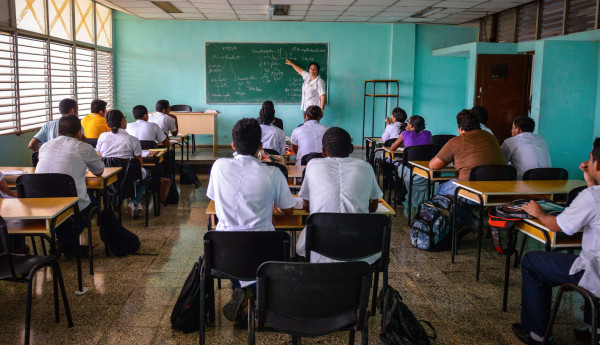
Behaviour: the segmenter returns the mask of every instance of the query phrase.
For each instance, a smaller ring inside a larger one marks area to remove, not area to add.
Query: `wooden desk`
[[[183,146],[185,143],[186,147],[186,157],[188,162],[189,160],[189,137],[190,135],[186,133],[185,134],[179,133],[175,136],[170,136],[169,139],[170,140],[178,141],[175,144],[180,146],[181,150],[181,160],[183,163],[183,157],[184,153]]]
[[[86,185],[88,189],[102,190],[107,186],[117,181],[118,177],[117,175],[122,168],[120,167],[105,167],[103,173],[100,177],[96,176],[89,171],[86,174]],[[35,174],[35,167],[0,167],[0,171],[21,171],[27,174]],[[6,175],[4,179],[7,183],[10,189],[16,188],[16,180],[21,175]]]
[[[298,187],[297,178],[302,178],[302,174],[306,166],[287,165],[288,177],[288,183],[290,183],[290,186]]]
[[[479,205],[480,211],[480,217],[478,233],[478,246],[476,268],[476,280],[479,280],[481,248],[481,244],[483,232],[484,211],[484,207],[489,206],[494,206],[510,202],[518,199],[535,198],[546,198],[551,200],[560,202],[565,201],[569,191],[575,188],[586,185],[585,181],[579,180],[556,180],[538,181],[535,180],[531,181],[454,181],[457,186],[454,194],[455,200],[454,209],[457,209],[460,196]],[[456,252],[456,212],[454,212],[452,235],[452,248],[451,259],[453,263]]]
[[[364,138],[365,142],[365,147],[366,161],[374,165],[374,151],[377,146],[382,145],[384,143],[381,139],[381,137],[366,137]]]
[[[154,167],[158,164],[163,163],[164,159],[167,149],[152,149],[148,151],[153,151],[158,152],[155,156],[151,157],[150,156],[144,157],[142,159],[144,163],[143,166],[146,167]]]
[[[553,232],[543,225],[536,219],[526,219],[516,224],[518,225],[514,228],[526,235],[545,245],[545,249],[548,251],[558,248],[576,248],[581,247],[583,231],[581,231],[571,236],[569,236],[562,232]]]
[[[384,155],[386,155],[390,158],[390,162],[392,162],[393,161],[395,156],[398,155],[402,155],[403,151],[404,151],[404,147],[400,147],[392,152],[391,147],[383,147]]]
[[[216,156],[218,149],[218,113],[186,112],[171,112],[170,114],[175,116],[177,118],[178,126],[178,132],[188,133],[192,135],[192,147],[195,148],[195,141],[194,134],[208,134],[213,136],[213,156]]]

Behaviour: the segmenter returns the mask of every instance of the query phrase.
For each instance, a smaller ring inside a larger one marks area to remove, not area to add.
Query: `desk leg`
[[[503,306],[502,308],[503,312],[507,312],[507,303],[508,293],[509,279],[510,269],[511,263],[510,265],[511,256],[514,252],[513,246],[513,233],[514,229],[507,229],[507,251],[505,261],[505,272],[503,292]]]
[[[188,163],[189,161],[189,136],[185,138],[186,148],[186,156]]]
[[[214,158],[217,154],[218,148],[218,140],[217,135],[215,132],[213,135],[213,156]]]
[[[480,200],[480,215],[478,231],[478,246],[477,253],[476,274],[476,278],[477,282],[479,280],[481,259],[482,237],[483,237],[483,226],[484,206],[482,196],[478,194],[478,196]]]
[[[212,230],[212,215],[207,215],[207,230],[210,231]]]
[[[409,173],[410,174],[409,179],[408,198],[408,202],[407,206],[408,212],[408,224],[409,228],[411,226],[412,210],[412,193],[413,183],[414,177],[412,173],[413,169],[412,170],[412,166]]]
[[[457,219],[458,199],[458,195],[460,188],[461,187],[457,187],[455,190],[454,197],[454,212],[452,212],[452,220],[451,224],[452,232],[452,240],[451,257],[451,261],[454,265],[455,260],[455,256],[457,253],[457,232],[456,227]]]

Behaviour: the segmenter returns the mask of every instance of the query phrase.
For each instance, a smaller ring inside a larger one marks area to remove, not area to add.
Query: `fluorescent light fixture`
[[[289,14],[290,5],[286,5],[274,4],[274,15],[280,16]]]
[[[151,1],[153,4],[160,8],[167,13],[183,13],[183,12],[174,6],[171,2],[165,1]]]
[[[428,7],[412,15],[411,17],[416,18],[425,18],[429,16],[439,12],[446,9],[447,8],[441,7]]]
[[[268,20],[272,20],[273,19],[274,11],[274,5],[269,5],[267,8],[267,18]]]

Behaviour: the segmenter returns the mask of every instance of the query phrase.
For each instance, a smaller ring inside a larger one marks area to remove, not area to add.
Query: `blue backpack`
[[[440,251],[449,247],[451,243],[451,220],[450,218],[454,209],[454,201],[452,197],[447,195],[436,195],[430,200],[428,200],[419,205],[417,214],[411,225],[410,232],[411,244],[420,249],[430,251]]]

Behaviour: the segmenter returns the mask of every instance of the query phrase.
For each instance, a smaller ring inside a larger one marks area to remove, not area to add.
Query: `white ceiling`
[[[145,19],[161,19],[251,21],[267,21],[267,8],[269,4],[279,4],[290,5],[289,16],[274,16],[273,21],[334,22],[352,22],[393,23],[398,22],[411,23],[460,24],[484,17],[486,13],[490,14],[518,6],[531,0],[390,0],[169,0],[173,5],[184,13],[168,14],[148,0],[103,0],[102,2]],[[412,18],[411,15],[431,6],[446,8],[426,18]]]

